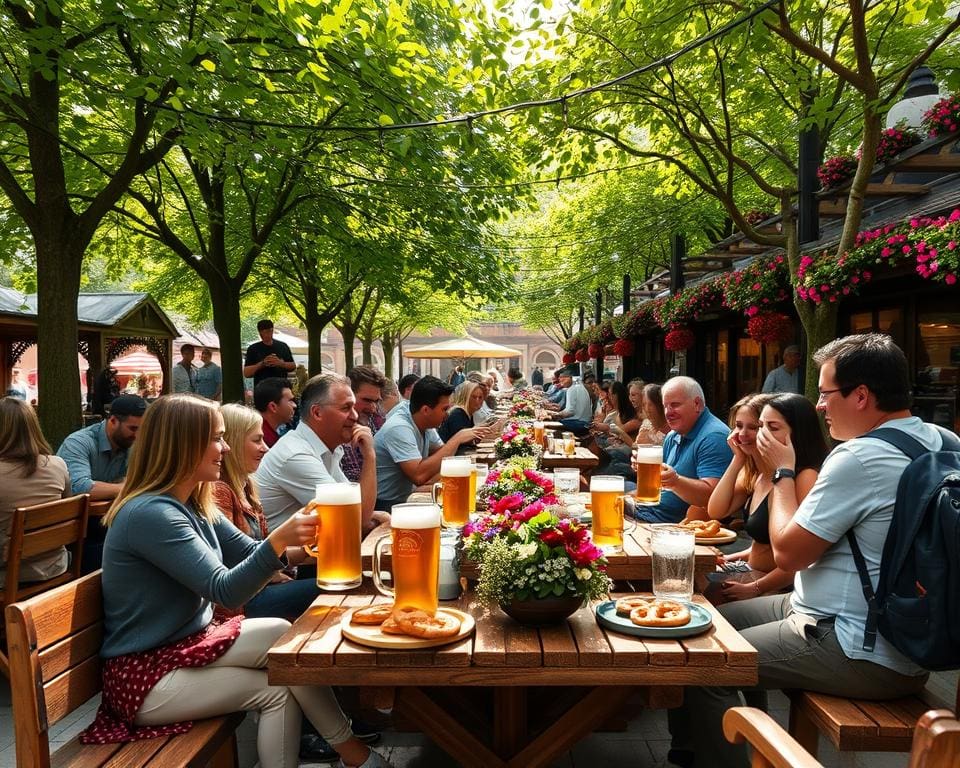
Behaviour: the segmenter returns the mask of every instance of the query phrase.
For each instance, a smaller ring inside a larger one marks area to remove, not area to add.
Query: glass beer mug
[[[471,487],[475,488],[475,480],[472,460],[466,457],[444,457],[441,462],[441,481],[434,484],[432,492],[433,504],[442,504],[442,518],[444,527],[461,528],[468,522],[471,504],[470,499]]]
[[[659,445],[636,445],[635,450],[635,461],[637,473],[637,488],[635,494],[636,502],[643,504],[656,504],[660,503],[661,487],[661,468],[663,457],[663,447]]]
[[[595,544],[600,547],[613,550],[623,549],[624,517],[624,477],[596,475],[591,477],[590,484],[592,515],[592,537]]]
[[[573,432],[562,432],[562,438],[563,454],[568,457],[574,456],[576,452],[576,440]]]
[[[391,523],[391,536],[381,538],[374,548],[373,577],[375,586],[381,593],[393,597],[396,608],[416,608],[433,615],[438,607],[441,517],[440,508],[434,504],[405,503],[392,506]],[[389,569],[393,577],[393,589],[385,586],[382,579],[382,555],[387,546],[391,546],[391,564]]]
[[[345,591],[359,586],[362,582],[361,557],[361,538],[362,518],[360,485],[356,483],[326,483],[316,485],[315,497],[305,510],[320,517],[315,548],[305,547],[309,555],[317,559],[317,587],[329,591]]]

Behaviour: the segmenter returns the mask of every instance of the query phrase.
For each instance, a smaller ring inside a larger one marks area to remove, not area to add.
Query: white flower
[[[578,579],[582,581],[586,581],[590,580],[592,574],[589,568],[582,568],[580,569],[576,569],[576,575]]]
[[[538,549],[538,545],[535,543],[528,543],[530,544],[518,545],[515,546],[521,559],[525,559],[532,558],[536,553]]]

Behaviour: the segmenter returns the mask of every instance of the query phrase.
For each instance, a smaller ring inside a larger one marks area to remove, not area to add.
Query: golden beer
[[[390,538],[385,537],[376,543],[374,562],[374,581],[378,590],[393,597],[397,608],[416,608],[434,614],[438,607],[439,565],[440,555],[440,510],[436,505],[424,504],[400,504],[393,507],[391,524],[392,529]],[[392,559],[390,570],[393,576],[393,589],[383,586],[380,562],[383,549],[388,543],[392,549]]]
[[[574,456],[576,451],[576,443],[574,434],[571,432],[564,432],[562,436],[563,450],[564,455],[568,457]]]
[[[441,474],[443,526],[461,528],[468,522],[471,503],[471,498],[475,499],[475,480],[472,461],[457,457],[451,457],[442,459],[441,466]]]
[[[534,421],[533,426],[534,440],[536,444],[545,447],[545,432],[544,423],[541,421]]]
[[[636,447],[636,454],[635,458],[637,473],[637,486],[635,497],[639,503],[652,504],[659,503],[661,487],[661,469],[663,453],[662,446],[656,445],[641,445]]]
[[[355,588],[362,583],[361,557],[360,553],[362,518],[360,485],[353,483],[318,484],[314,500],[308,509],[320,517],[320,523],[317,529],[316,552],[311,554],[317,558],[317,587],[330,591],[342,591]]]
[[[623,508],[624,478],[617,476],[601,476],[592,476],[590,485],[592,514],[592,539],[597,546],[623,548]]]
[[[476,509],[478,473],[477,475],[478,467],[476,463],[471,464],[470,484],[470,488],[468,500],[468,514],[474,513]]]

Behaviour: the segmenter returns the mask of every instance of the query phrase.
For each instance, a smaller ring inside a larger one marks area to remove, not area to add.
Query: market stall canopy
[[[463,337],[441,341],[433,344],[403,350],[403,357],[408,358],[507,358],[523,356],[521,351],[467,335]]]
[[[110,363],[110,367],[116,370],[117,374],[126,375],[153,374],[162,374],[162,367],[157,357],[149,352],[137,350],[129,353],[115,359]]]
[[[309,350],[308,341],[299,337],[274,329],[273,340],[285,343],[290,349],[292,354],[307,355]],[[243,349],[246,349],[253,341],[247,343]],[[255,341],[260,341],[257,338]]]

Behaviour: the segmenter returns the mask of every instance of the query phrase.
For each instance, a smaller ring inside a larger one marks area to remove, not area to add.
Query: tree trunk
[[[240,306],[239,293],[223,283],[210,281],[207,286],[210,292],[214,325],[219,338],[223,381],[222,386],[222,402],[243,402],[245,393],[242,372],[243,358],[240,317]]]
[[[362,352],[362,360],[364,365],[373,365],[372,346],[372,338],[361,338]]]
[[[78,333],[77,307],[83,254],[89,242],[84,238],[78,240],[69,230],[53,234],[50,238],[35,235],[38,289],[37,307],[38,371],[38,397],[40,422],[45,436],[55,451],[65,437],[82,425],[79,375],[77,363]]]
[[[326,324],[317,311],[315,304],[312,309],[308,308],[305,313],[305,325],[308,337],[308,372],[311,377],[320,374],[322,370],[322,334]]]
[[[807,338],[807,351],[806,370],[804,382],[804,393],[807,398],[816,403],[819,397],[819,371],[813,360],[813,354],[824,345],[837,337],[838,304],[829,302],[823,302],[816,304],[802,300],[796,296],[795,304]]]
[[[393,361],[395,345],[394,339],[388,334],[386,334],[380,338],[383,353],[384,369],[384,374],[389,378],[395,378],[393,368]]]
[[[339,329],[344,342],[344,352],[345,370],[348,371],[354,366],[354,347],[356,339],[356,328],[342,324]]]

